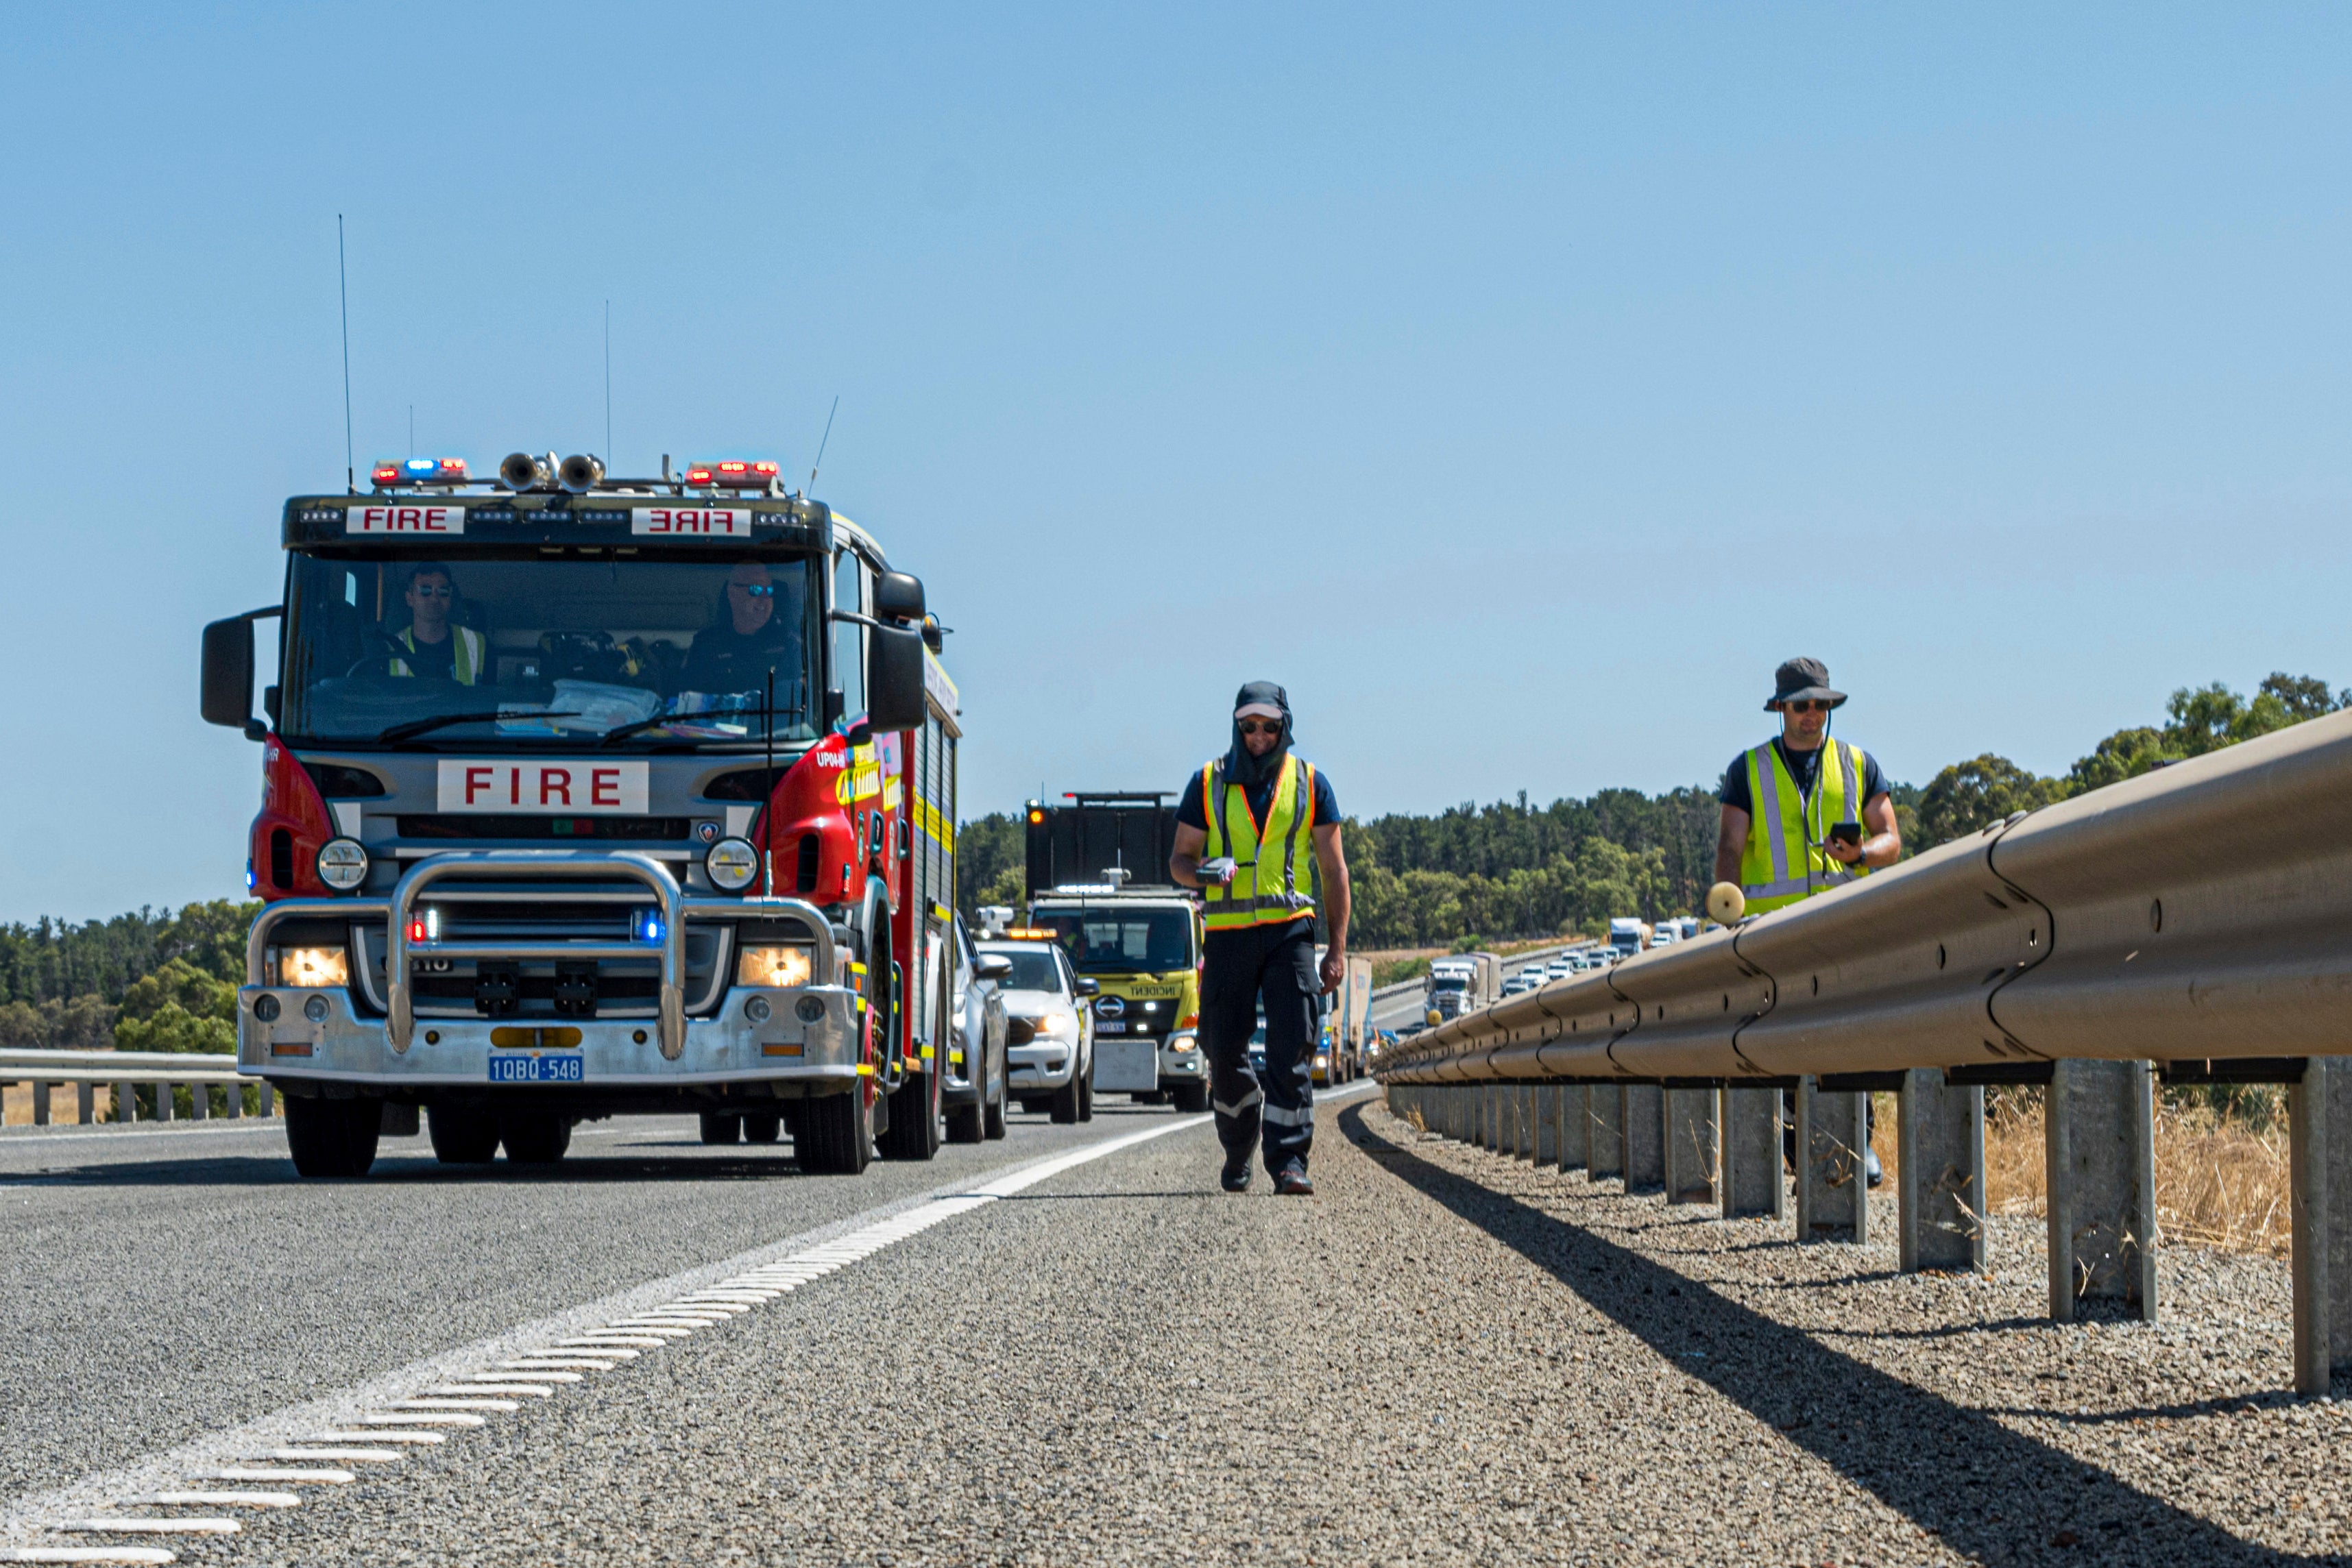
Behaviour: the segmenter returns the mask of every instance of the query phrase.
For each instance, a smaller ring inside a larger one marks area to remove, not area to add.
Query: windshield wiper
[[[486,722],[503,719],[536,719],[580,716],[577,711],[528,712],[495,710],[483,712],[446,715],[392,726],[380,732],[374,738],[376,744],[392,743],[414,737],[437,728],[457,724]]]
[[[671,724],[733,722],[743,721],[746,726],[746,735],[750,734],[749,720],[761,716],[761,709],[740,709],[737,710],[713,710],[698,713],[672,714],[625,724],[603,733],[597,741],[600,747],[645,731]],[[799,717],[799,710],[781,708],[774,711],[777,717]]]

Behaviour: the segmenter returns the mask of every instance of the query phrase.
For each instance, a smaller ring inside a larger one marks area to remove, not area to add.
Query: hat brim
[[[1236,709],[1234,716],[1235,719],[1253,716],[1279,719],[1284,716],[1282,710],[1275,705],[1254,703]]]
[[[1793,691],[1778,694],[1764,705],[1765,711],[1773,711],[1782,703],[1796,701],[1827,701],[1832,708],[1842,706],[1847,699],[1848,695],[1821,686],[1809,686]]]

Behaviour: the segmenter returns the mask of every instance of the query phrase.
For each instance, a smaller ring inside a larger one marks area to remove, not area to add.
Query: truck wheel
[[[994,1089],[988,1098],[983,1116],[984,1134],[988,1140],[1001,1140],[1006,1137],[1008,1130],[1004,1079],[1000,1061],[1000,1071],[993,1081]]]
[[[1090,1058],[1084,1077],[1079,1085],[1078,1106],[1078,1120],[1083,1123],[1092,1121],[1094,1107],[1094,1063]]]
[[[500,1136],[509,1163],[525,1166],[553,1166],[561,1161],[567,1151],[572,1126],[559,1112],[512,1112],[499,1117]]]
[[[806,1102],[802,1112],[800,1137],[795,1142],[796,1155],[803,1169],[814,1174],[861,1175],[875,1154],[870,1120],[861,1088]]]
[[[732,1145],[738,1143],[742,1134],[745,1120],[741,1115],[703,1113],[699,1117],[700,1141],[704,1145]]]
[[[1068,1082],[1053,1095],[1049,1106],[1050,1122],[1062,1124],[1076,1124],[1080,1118],[1081,1088],[1078,1074],[1074,1071]]]
[[[889,1124],[877,1145],[884,1158],[925,1161],[934,1158],[940,1145],[940,1113],[937,1093],[940,1079],[933,1073],[913,1073],[889,1099]]]
[[[435,1103],[427,1108],[428,1132],[436,1160],[443,1165],[487,1166],[494,1161],[500,1134],[495,1116],[478,1107],[449,1103]]]
[[[1210,1108],[1209,1086],[1204,1083],[1181,1083],[1171,1087],[1171,1095],[1177,1111],[1183,1113],[1198,1113],[1205,1112]]]
[[[341,1100],[289,1097],[285,1101],[288,1144],[297,1172],[306,1178],[356,1178],[367,1175],[375,1158],[383,1102],[373,1097]]]
[[[741,1118],[744,1142],[754,1145],[773,1145],[778,1143],[782,1129],[782,1118],[779,1113],[747,1113]]]

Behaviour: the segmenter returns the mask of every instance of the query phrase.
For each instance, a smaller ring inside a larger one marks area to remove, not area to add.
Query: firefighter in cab
[[[1350,895],[1335,794],[1326,773],[1294,752],[1292,715],[1282,686],[1253,681],[1236,695],[1229,749],[1190,777],[1180,800],[1170,872],[1178,883],[1202,890],[1207,933],[1198,1037],[1211,1071],[1212,1107],[1225,1157],[1221,1180],[1225,1191],[1243,1192],[1252,1184],[1254,1154],[1260,1150],[1277,1193],[1312,1195],[1307,1166],[1313,1134],[1311,1062],[1321,995],[1336,990],[1344,978]],[[1264,1077],[1251,1066],[1249,1046],[1260,1009],[1265,1019]],[[1318,910],[1327,932],[1327,949],[1318,966],[1314,944]]]
[[[479,631],[454,623],[451,618],[456,601],[455,579],[446,565],[422,561],[410,569],[403,597],[410,613],[410,624],[391,639],[400,651],[388,665],[394,676],[425,676],[449,679],[466,686],[478,684],[486,664],[487,640]]]

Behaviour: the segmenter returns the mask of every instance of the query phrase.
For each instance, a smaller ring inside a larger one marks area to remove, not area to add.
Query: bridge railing
[[[70,1083],[79,1087],[77,1121],[87,1125],[96,1121],[96,1085],[111,1083],[115,1122],[134,1119],[139,1103],[134,1086],[152,1086],[148,1119],[168,1121],[175,1118],[174,1088],[191,1086],[191,1119],[204,1119],[211,1114],[209,1088],[226,1085],[225,1114],[233,1119],[242,1114],[244,1087],[255,1080],[238,1076],[235,1054],[24,1050],[0,1050],[0,1083],[29,1082],[33,1088],[35,1125],[50,1124],[52,1086]],[[259,1115],[272,1115],[274,1094],[263,1084]]]
[[[1867,1141],[1866,1091],[1903,1094],[1903,1130],[1937,1157],[1900,1161],[1906,1266],[1951,1266],[1955,1234],[1982,1248],[1982,1084],[2047,1083],[2053,1315],[2071,1316],[2076,1300],[2107,1294],[2154,1315],[2153,1082],[2226,1081],[2289,1083],[2298,1387],[2325,1393],[2330,1368],[2352,1364],[2352,715],[2338,714],[2034,810],[1781,911],[1526,993],[1405,1040],[1375,1065],[1395,1104],[1419,1104],[1439,1127],[1533,1145],[1542,1119],[1561,1163],[1585,1164],[1597,1141],[1628,1177],[1724,1200],[1729,1212],[1779,1212],[1780,1090],[1797,1098],[1799,1237],[1864,1235],[1868,1210],[1853,1168]],[[1683,1180],[1670,1182],[1663,1166],[1679,1153]],[[1770,1205],[1759,1174],[1770,1148]]]

